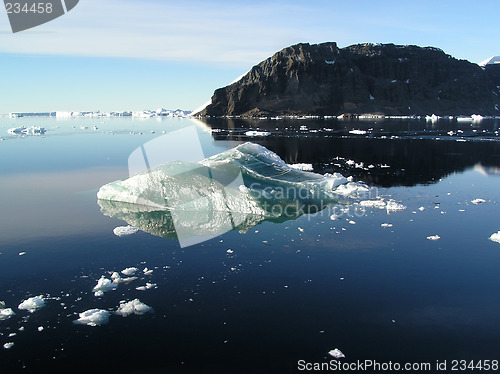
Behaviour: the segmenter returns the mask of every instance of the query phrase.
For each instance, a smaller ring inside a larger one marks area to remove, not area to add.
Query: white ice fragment
[[[115,283],[109,279],[108,279],[103,276],[98,281],[97,285],[93,288],[94,294],[96,297],[103,296],[104,292],[108,292],[109,291],[114,290],[118,287],[116,283]]]
[[[393,227],[393,224],[387,223],[383,223],[382,222],[381,227],[388,228]]]
[[[147,267],[143,269],[143,273],[146,275],[150,275],[153,274],[153,270],[152,269],[148,269]]]
[[[348,223],[352,225],[356,224],[356,222],[352,220],[348,221]]]
[[[0,321],[3,321],[8,319],[15,315],[14,311],[10,308],[6,308],[4,309],[0,309]]]
[[[300,232],[304,232],[304,229],[300,227],[298,227],[298,229]]]
[[[384,200],[379,199],[377,200],[366,200],[360,201],[360,203],[359,204],[364,207],[375,208],[382,209],[386,208],[386,204]]]
[[[268,136],[272,133],[269,132],[257,131],[246,131],[245,134],[246,136],[253,137],[261,137]]]
[[[152,288],[157,288],[157,284],[151,283],[147,283],[145,284],[147,285],[143,286],[136,287],[136,290],[143,291],[145,291]]]
[[[395,212],[403,210],[407,209],[405,208],[407,207],[402,204],[398,203],[397,202],[393,200],[389,200],[386,205],[387,214],[388,213]]]
[[[42,326],[40,326],[36,329],[40,332],[42,332],[44,329],[44,327]]]
[[[131,276],[135,274],[139,269],[135,267],[129,267],[131,268],[127,268],[121,271],[121,273],[127,276]]]
[[[122,283],[127,284],[132,282],[138,279],[138,277],[132,276],[134,277],[118,278],[114,279],[113,282],[113,283],[120,284]]]
[[[14,343],[12,342],[7,342],[9,343],[5,343],[3,346],[4,349],[12,349],[10,348],[14,347]]]
[[[489,238],[490,240],[495,242],[500,243],[500,231],[499,231],[496,233],[492,234]]]
[[[116,314],[121,315],[124,317],[126,317],[132,314],[142,315],[148,312],[152,312],[153,310],[151,307],[143,303],[138,299],[134,299],[134,300],[127,302],[122,302],[115,313]]]
[[[19,310],[26,310],[30,312],[31,313],[35,312],[36,310],[44,307],[45,305],[45,301],[43,295],[39,295],[41,296],[32,297],[28,299],[23,301],[18,307]]]
[[[364,130],[354,129],[349,131],[350,134],[360,135],[364,135],[368,132]]]
[[[294,169],[305,171],[313,171],[313,165],[308,163],[298,163],[294,164],[289,164],[290,167]]]
[[[476,205],[484,203],[486,203],[486,200],[485,200],[481,198],[477,198],[473,200],[470,202]]]
[[[19,252],[19,254],[17,255],[21,256],[26,255],[27,252]]]
[[[235,252],[233,250],[229,249],[226,251],[228,254],[232,254]]]
[[[336,358],[345,358],[345,355],[337,348],[334,349],[329,351],[328,354],[333,357]]]
[[[45,133],[46,129],[42,127],[33,126],[29,127],[21,126],[22,127],[12,128],[7,130],[8,133],[14,135],[41,135]]]
[[[127,226],[119,226],[113,229],[113,232],[115,235],[120,237],[130,235],[137,233],[139,229],[135,227],[129,225]]]
[[[430,240],[435,240],[433,241],[438,240],[440,239],[440,236],[438,235],[430,235],[432,236],[428,236],[427,239]]]
[[[80,318],[74,321],[75,324],[81,324],[95,327],[101,325],[108,323],[110,314],[110,312],[105,310],[99,309],[91,309],[86,311],[78,314]]]
[[[418,208],[420,212],[421,211],[424,211],[425,209],[426,208],[422,206]]]

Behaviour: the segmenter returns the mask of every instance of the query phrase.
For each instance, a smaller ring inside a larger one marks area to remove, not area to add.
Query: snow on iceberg
[[[308,163],[298,163],[294,164],[289,164],[289,166],[295,169],[305,171],[313,171],[313,165]]]
[[[99,309],[91,309],[86,311],[79,314],[79,318],[72,322],[76,324],[81,324],[95,327],[96,326],[107,324],[109,321],[110,312],[105,310]]]
[[[103,296],[104,293],[112,290],[116,290],[118,286],[116,283],[102,276],[98,281],[97,285],[93,288],[94,295],[97,297]]]
[[[126,317],[132,314],[141,315],[149,312],[153,312],[153,309],[149,306],[143,303],[139,299],[135,299],[128,302],[121,302],[115,314],[120,315]]]
[[[23,301],[18,307],[19,310],[26,310],[32,313],[39,309],[43,308],[46,304],[43,295],[39,295],[41,296],[32,297],[28,299]]]
[[[136,233],[140,230],[138,228],[128,225],[126,226],[119,226],[113,229],[113,232],[115,235],[120,237],[125,236],[131,235]]]
[[[500,243],[500,231],[499,231],[496,233],[492,234],[489,238],[490,240],[495,242]]]

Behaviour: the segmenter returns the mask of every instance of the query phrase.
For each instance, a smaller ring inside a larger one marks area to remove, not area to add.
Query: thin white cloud
[[[283,19],[292,19],[300,14],[297,7],[274,5],[270,2],[257,5],[248,5],[244,6],[240,3],[220,3],[212,6],[207,2],[166,2],[141,1],[131,2],[120,0],[85,0],[65,16],[30,31],[0,36],[0,51],[10,53],[46,54],[111,57],[128,57],[133,58],[242,64],[256,63],[278,49],[298,40],[299,32],[294,24],[281,21]]]

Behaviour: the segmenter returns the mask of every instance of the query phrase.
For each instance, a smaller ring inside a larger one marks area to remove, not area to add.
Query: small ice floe
[[[145,284],[147,285],[143,286],[136,287],[136,290],[143,291],[145,291],[154,288],[158,288],[156,283],[147,283]]]
[[[139,269],[135,267],[129,267],[131,268],[127,268],[121,271],[121,273],[127,276],[131,276],[135,274]]]
[[[4,349],[10,349],[14,347],[14,342],[7,342],[9,343],[5,343],[3,346]]]
[[[406,208],[406,206],[393,200],[389,200],[386,205],[386,206],[387,213],[390,213],[405,210]]]
[[[134,277],[130,277],[122,278],[118,272],[114,272],[111,274],[111,278],[114,284],[120,284],[122,283],[127,284],[138,279],[138,277],[132,276]]]
[[[345,358],[345,355],[337,348],[334,349],[329,351],[328,354],[333,357],[336,358]]]
[[[365,194],[369,192],[369,188],[366,186],[359,183],[352,182],[348,182],[348,183],[338,186],[333,192],[336,194],[348,197],[349,196],[353,196]]]
[[[500,243],[500,231],[499,231],[496,233],[492,234],[489,238],[490,240],[495,242]]]
[[[144,275],[152,275],[154,271],[153,269],[148,269],[146,266],[143,270]]]
[[[135,299],[126,303],[125,301],[120,302],[120,305],[115,313],[116,314],[121,316],[126,317],[132,314],[142,315],[149,312],[153,312],[153,309],[149,306],[143,303],[139,299]]]
[[[388,228],[393,227],[393,224],[389,223],[383,223],[382,222],[381,227]]]
[[[20,253],[17,255],[22,256],[26,255],[27,252],[18,252]]]
[[[72,323],[79,324],[93,326],[93,327],[103,325],[108,323],[109,321],[110,312],[105,310],[99,309],[91,309],[86,311],[79,314],[79,318]]]
[[[22,127],[12,128],[7,130],[8,133],[12,135],[41,135],[45,134],[46,130],[45,128],[41,127],[33,126],[29,127],[21,126]]]
[[[272,133],[269,132],[259,131],[246,131],[245,134],[246,136],[253,137],[263,137],[268,136]]]
[[[37,329],[38,332],[42,332],[44,329],[44,327],[43,326],[39,326]]]
[[[433,241],[438,240],[440,239],[440,236],[438,235],[430,235],[432,236],[428,236],[427,239],[430,240],[435,240]]]
[[[94,294],[94,296],[99,297],[104,295],[104,293],[112,290],[116,290],[118,286],[116,283],[102,276],[98,281],[97,285],[93,288]]]
[[[1,301],[0,302],[0,321],[8,320],[10,318],[15,315],[14,311],[10,308],[6,308],[5,302]]]
[[[386,202],[383,200],[379,199],[377,200],[366,200],[360,201],[360,203],[359,204],[364,207],[372,208],[385,209],[386,207]]]
[[[486,200],[485,200],[481,198],[477,198],[473,200],[470,202],[476,205],[483,204],[481,203],[486,203]]]
[[[298,163],[294,164],[289,164],[289,165],[291,168],[303,171],[313,171],[313,165],[308,163]]]
[[[32,313],[39,309],[44,307],[46,304],[43,295],[39,295],[39,296],[29,298],[29,299],[23,301],[18,307],[19,310],[26,310]]]
[[[115,235],[120,237],[125,236],[131,235],[136,233],[140,230],[137,228],[129,225],[127,226],[119,226],[113,229],[113,232]]]
[[[300,227],[298,227],[298,229],[300,232],[304,232],[304,229]]]
[[[424,211],[425,209],[426,208],[422,206],[417,209],[420,211]]]
[[[347,222],[350,224],[353,225],[357,224],[356,223],[356,222],[352,220],[351,220]]]
[[[233,250],[229,249],[226,251],[226,253],[231,254],[235,253],[234,252]]]
[[[363,130],[355,129],[349,131],[350,134],[359,135],[363,135],[367,134],[367,131]]]

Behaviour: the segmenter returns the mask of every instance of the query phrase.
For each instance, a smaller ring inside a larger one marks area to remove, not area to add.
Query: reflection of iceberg
[[[252,143],[246,143],[235,148],[196,163],[180,161],[174,161],[163,164],[147,172],[138,174],[125,180],[113,182],[101,187],[98,193],[99,203],[104,214],[124,220],[129,224],[142,230],[163,237],[177,237],[183,246],[195,244],[234,229],[247,230],[263,220],[278,221],[294,219],[303,214],[318,212],[336,201],[333,188],[346,181],[342,176],[326,176],[294,169],[286,164],[277,155],[263,147]]]

